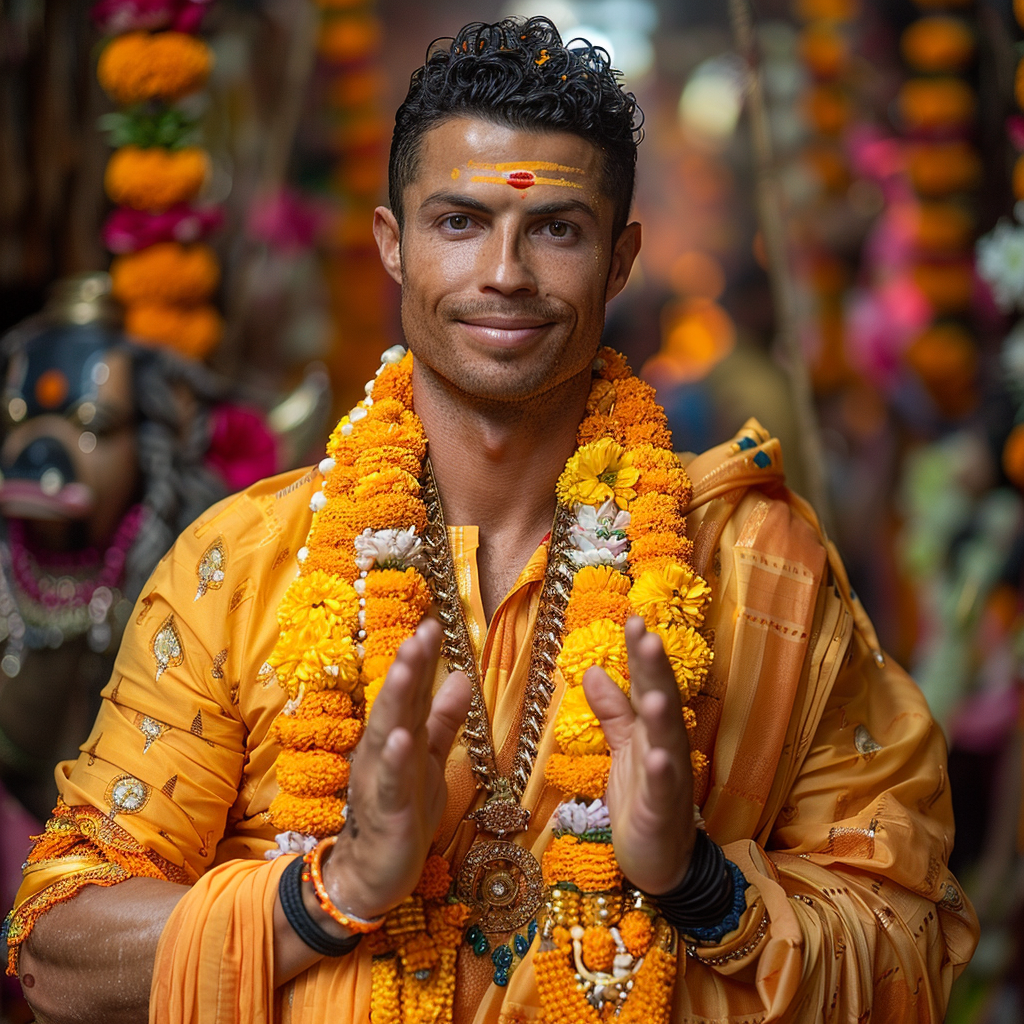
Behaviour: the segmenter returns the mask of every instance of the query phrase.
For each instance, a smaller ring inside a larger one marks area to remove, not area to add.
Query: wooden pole
[[[746,65],[746,93],[756,169],[756,198],[758,218],[765,249],[776,320],[775,354],[789,375],[808,492],[806,496],[813,506],[827,534],[833,524],[827,488],[825,462],[809,374],[800,343],[798,313],[775,167],[752,11],[747,0],[729,0],[729,13],[737,48]]]

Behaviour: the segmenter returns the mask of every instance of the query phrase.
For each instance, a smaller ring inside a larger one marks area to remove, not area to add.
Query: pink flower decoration
[[[247,223],[248,234],[254,239],[263,242],[281,253],[295,255],[311,247],[325,222],[326,214],[322,208],[289,189],[282,189],[276,193],[255,202],[250,210]]]
[[[907,277],[897,277],[871,290],[855,292],[849,307],[847,319],[850,354],[853,362],[878,386],[889,387],[894,384],[900,373],[902,355],[914,339],[930,323],[931,306],[918,287]]]
[[[183,32],[194,33],[198,30],[210,0],[118,0],[100,0],[92,9],[92,18],[104,32],[114,35],[136,30],[148,30],[168,28]]]
[[[1014,113],[1007,117],[1006,122],[1006,132],[1012,144],[1017,151],[1024,151],[1024,116],[1018,113]]]
[[[217,229],[223,221],[223,213],[216,207],[194,208],[184,204],[180,204],[158,213],[153,213],[120,207],[112,212],[103,227],[102,235],[105,246],[115,254],[132,253],[160,242],[175,241],[187,244],[202,239]]]
[[[240,490],[276,472],[278,463],[276,439],[267,426],[263,414],[256,409],[225,403],[214,407],[211,413],[211,439],[205,462],[207,467],[220,475],[231,491]]]

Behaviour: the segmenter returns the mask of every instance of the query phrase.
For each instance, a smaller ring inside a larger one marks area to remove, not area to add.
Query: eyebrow
[[[492,207],[478,199],[456,192],[441,189],[427,197],[421,205],[421,209],[431,205],[445,205],[458,206],[489,214],[494,212]],[[547,216],[561,213],[578,212],[597,220],[596,211],[587,203],[577,199],[558,199],[550,202],[526,208],[526,213],[531,216]]]

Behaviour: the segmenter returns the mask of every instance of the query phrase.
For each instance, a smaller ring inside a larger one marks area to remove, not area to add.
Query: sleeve
[[[717,628],[734,625],[723,661],[714,670],[729,678],[714,752],[746,749],[747,777],[737,752],[717,803],[744,810],[757,788],[756,771],[775,757],[771,794],[762,791],[761,816],[744,837],[716,835],[750,883],[739,928],[714,947],[687,943],[676,991],[676,1019],[755,1019],[767,1021],[942,1020],[953,979],[970,957],[977,939],[977,920],[946,864],[954,837],[944,740],[913,680],[878,651],[873,629],[850,591],[840,561],[790,502],[757,500],[748,505],[761,512],[761,529],[753,530],[748,516],[723,533],[718,555],[728,571],[734,544],[777,574],[815,566],[814,596],[803,619],[791,594],[785,602],[789,628],[806,638],[798,674],[787,680],[782,660],[745,657],[751,636],[767,635],[782,617],[772,606],[785,582],[724,572]],[[764,749],[774,729],[769,714],[744,718],[744,729],[733,729],[736,704],[756,707],[759,693],[780,706],[775,716],[786,724],[777,746]],[[781,547],[762,526],[789,517]]]
[[[232,583],[246,568],[231,527],[237,521],[233,513],[244,497],[221,503],[185,531],[154,571],[131,615],[97,719],[77,761],[60,764],[56,770],[60,799],[54,815],[30,853],[14,909],[8,919],[8,973],[16,971],[17,951],[39,916],[55,903],[72,898],[86,884],[110,885],[139,874],[191,885],[210,864],[237,792],[245,755],[246,730],[224,682],[233,675],[222,670],[224,650],[243,647],[254,601],[239,602]]]

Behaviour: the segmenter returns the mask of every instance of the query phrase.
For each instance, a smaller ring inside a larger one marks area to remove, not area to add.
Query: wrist
[[[377,895],[375,887],[366,883],[351,841],[342,832],[336,839],[322,841],[318,854],[308,858],[307,869],[313,876],[314,899],[318,901],[321,911],[337,923],[340,916],[342,926],[355,933],[375,930],[396,901]]]

